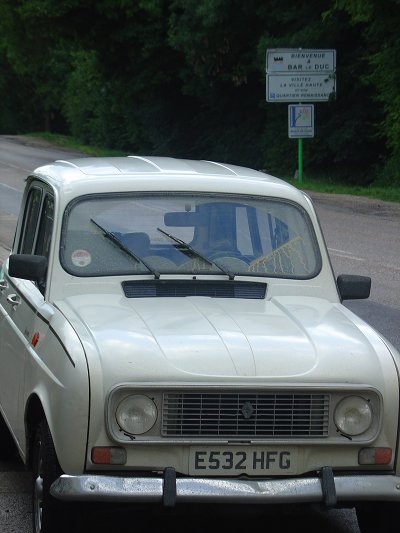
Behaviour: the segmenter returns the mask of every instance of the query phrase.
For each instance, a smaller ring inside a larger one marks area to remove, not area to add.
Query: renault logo
[[[248,400],[247,402],[245,402],[241,409],[242,415],[243,413],[244,418],[249,419],[252,415],[254,411],[254,409],[252,405]]]

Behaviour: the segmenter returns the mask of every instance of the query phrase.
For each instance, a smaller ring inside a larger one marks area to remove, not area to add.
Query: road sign
[[[314,104],[302,105],[292,105],[294,104],[288,106],[288,134],[289,138],[307,138],[314,137]]]
[[[335,76],[327,73],[311,74],[271,74],[267,75],[267,90],[266,99],[270,102],[294,102],[327,101],[332,98],[336,91],[336,81]]]
[[[329,50],[325,49],[321,50],[313,49],[268,49],[266,59],[267,73],[330,73],[336,72],[336,50]]]
[[[266,55],[266,101],[271,102],[297,102],[298,105],[289,105],[289,138],[297,138],[298,146],[298,179],[302,183],[303,165],[303,138],[314,136],[314,105],[304,105],[303,102],[322,102],[331,100],[336,94],[336,51],[325,49],[294,49],[284,48],[282,49],[268,49]]]
[[[331,100],[336,93],[336,50],[298,49],[269,49],[266,56],[266,101],[271,102],[321,102]]]

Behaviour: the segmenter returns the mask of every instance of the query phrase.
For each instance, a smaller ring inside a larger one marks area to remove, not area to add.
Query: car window
[[[320,271],[320,257],[316,239],[308,215],[301,207],[294,203],[274,198],[247,197],[243,195],[161,194],[131,194],[86,196],[73,202],[66,210],[63,225],[63,235],[60,255],[62,264],[67,271],[77,276],[97,276],[158,273],[220,273],[223,268],[237,275],[258,276],[273,276],[295,278],[311,278]]]
[[[47,257],[49,256],[50,246],[52,231],[54,220],[54,200],[52,196],[47,194],[44,199],[37,238],[35,249],[35,255],[43,255]]]
[[[32,253],[37,227],[38,220],[40,212],[42,195],[42,190],[38,187],[33,187],[28,194],[23,221],[22,237],[21,238],[18,253],[27,254]]]

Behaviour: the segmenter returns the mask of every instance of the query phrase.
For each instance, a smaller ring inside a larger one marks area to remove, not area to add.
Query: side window
[[[35,249],[35,255],[43,255],[47,257],[49,256],[50,245],[53,225],[54,221],[54,201],[53,197],[47,194],[44,200],[43,207],[40,219],[39,229]]]
[[[32,253],[35,237],[40,211],[42,194],[42,189],[35,187],[30,190],[26,204],[23,222],[22,237],[19,244],[18,253],[26,254],[30,254]]]

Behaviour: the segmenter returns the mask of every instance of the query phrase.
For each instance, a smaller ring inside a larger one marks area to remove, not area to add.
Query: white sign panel
[[[292,75],[288,74],[273,74],[267,75],[267,85],[266,100],[270,102],[299,102],[322,101],[327,101],[334,96],[336,89],[336,77],[327,73],[323,74],[314,74],[296,74]]]
[[[267,73],[333,73],[336,69],[336,50],[298,49],[268,49],[266,60]]]
[[[288,106],[288,134],[289,138],[307,138],[314,137],[314,107],[312,104],[304,105],[292,105],[294,104]]]

